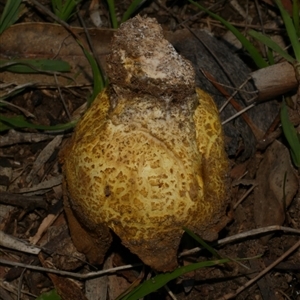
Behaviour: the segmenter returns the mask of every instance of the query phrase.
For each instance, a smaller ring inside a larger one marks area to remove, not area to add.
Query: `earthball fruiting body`
[[[64,165],[65,185],[68,197],[66,201],[67,213],[73,239],[76,230],[72,230],[72,220],[77,220],[83,231],[91,235],[96,242],[100,256],[93,255],[89,247],[81,247],[92,261],[100,263],[111,241],[109,230],[113,231],[130,251],[138,255],[144,263],[160,271],[168,271],[174,269],[177,264],[176,255],[184,227],[190,228],[206,239],[213,239],[224,222],[225,208],[227,203],[226,186],[227,159],[224,150],[222,130],[216,107],[210,96],[195,87],[193,70],[189,62],[182,58],[163,37],[161,27],[152,19],[144,19],[138,16],[123,25],[116,34],[112,43],[112,52],[107,61],[110,86],[99,95],[77,126],[74,134],[63,155]],[[128,34],[134,35],[137,45],[126,45],[129,40]],[[164,55],[169,58],[169,63],[163,69],[160,63]],[[122,37],[127,34],[126,44]],[[76,218],[69,217],[72,212]],[[135,52],[130,51],[136,47]],[[147,48],[149,53],[145,55]]]

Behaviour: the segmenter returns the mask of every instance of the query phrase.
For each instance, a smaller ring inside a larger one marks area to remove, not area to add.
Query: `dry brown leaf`
[[[67,278],[50,273],[48,273],[48,275],[53,283],[59,295],[61,296],[62,300],[87,300],[87,299],[83,293],[77,282],[68,278]],[[50,263],[46,260],[45,260],[41,254],[39,254],[39,258],[44,268],[50,268],[52,267]]]
[[[67,225],[61,214],[55,221],[53,225],[48,228],[46,237],[48,241],[56,245],[55,250],[51,257],[47,259],[52,262],[55,267],[60,270],[64,270],[69,271],[75,270],[83,266],[85,260],[85,256],[77,251],[71,239]],[[63,220],[64,224],[58,224]],[[43,245],[41,240],[39,244]]]
[[[66,61],[71,65],[71,73],[66,74],[71,78],[59,76],[58,81],[61,86],[80,84],[92,84],[92,74],[90,66],[84,55],[82,50],[72,36],[61,26],[56,24],[42,23],[22,23],[10,27],[1,35],[1,40],[6,42],[0,43],[0,59],[18,58],[47,59],[58,59]],[[32,83],[56,85],[54,76],[45,74],[16,74],[8,72],[4,72],[0,74],[0,81],[14,83],[18,85],[30,82]],[[109,29],[90,29],[89,32],[96,52],[100,60],[104,64],[104,56],[109,53],[109,46],[112,35],[114,31]],[[85,40],[85,35],[83,29],[79,28],[73,28],[73,31]]]
[[[90,300],[94,299],[101,300],[106,300],[107,298],[107,276],[101,276],[103,277],[99,277],[87,280],[85,284],[86,297]]]
[[[107,275],[102,276],[86,280],[85,285],[85,287],[86,297],[91,300],[94,299],[102,300],[111,299],[109,298],[108,297],[108,277],[111,277]],[[104,263],[103,268],[103,270],[112,268],[113,267],[112,260],[112,256],[109,256]],[[117,275],[113,275],[111,276],[115,276]],[[114,299],[116,298],[111,298]]]
[[[285,219],[285,210],[290,204],[298,189],[298,179],[295,171],[291,164],[289,151],[283,144],[275,140],[272,145],[267,150],[264,157],[258,169],[256,177],[257,187],[255,188],[254,213],[255,222],[257,227],[264,227],[270,225],[282,225]],[[284,194],[285,196],[285,204],[284,201]]]
[[[58,148],[62,141],[63,136],[62,135],[58,135],[53,138],[39,154],[33,164],[30,172],[26,178],[26,182],[28,183],[32,181],[37,175],[40,170],[44,167],[46,163],[53,154],[56,149]],[[44,175],[44,170],[42,171],[43,175]]]
[[[126,290],[130,285],[130,284],[124,277],[120,276],[117,274],[111,274],[113,275],[108,276],[108,291],[109,299],[115,299]],[[114,255],[112,255],[107,259],[108,261],[108,267],[112,268],[113,267],[113,263]]]

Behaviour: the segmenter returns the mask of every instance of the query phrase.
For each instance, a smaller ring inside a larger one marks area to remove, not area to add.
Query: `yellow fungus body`
[[[73,239],[78,231],[92,235],[92,239],[88,247],[82,245],[80,236],[75,243],[94,262],[101,263],[111,240],[109,230],[113,231],[130,251],[136,254],[147,264],[159,271],[168,271],[174,269],[177,264],[176,255],[184,227],[190,228],[208,240],[214,239],[225,222],[225,210],[228,199],[226,185],[226,176],[228,165],[225,152],[221,125],[216,107],[211,97],[193,85],[193,73],[189,63],[178,56],[180,64],[190,76],[186,82],[172,77],[167,74],[155,73],[152,68],[144,68],[134,73],[132,59],[125,59],[122,50],[111,55],[114,60],[120,53],[123,69],[123,78],[111,82],[111,86],[100,94],[78,124],[71,140],[63,153],[66,188],[69,197],[65,204]],[[186,85],[186,92],[172,92],[173,86],[177,86],[176,79]],[[156,80],[160,76],[158,84],[164,84],[165,77],[171,77],[169,86],[155,88]],[[112,73],[111,77],[116,78],[114,64],[107,64]],[[151,84],[145,80],[145,75],[151,69]],[[136,89],[131,88],[140,76],[140,81]],[[148,91],[144,93],[138,89],[143,87]],[[155,61],[155,68],[160,64]],[[127,68],[130,75],[125,75]],[[73,211],[75,218],[70,216]],[[151,90],[146,89],[151,85]]]

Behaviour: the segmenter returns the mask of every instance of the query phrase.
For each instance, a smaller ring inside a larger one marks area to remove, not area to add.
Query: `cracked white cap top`
[[[179,55],[171,44],[164,38],[162,29],[155,19],[151,18],[145,18],[138,16],[122,24],[115,34],[111,44],[112,52],[107,59],[107,72],[111,83],[125,89],[137,94],[147,93],[157,97],[170,98],[176,101],[182,101],[182,99],[195,93],[195,75],[194,70],[190,62]]]

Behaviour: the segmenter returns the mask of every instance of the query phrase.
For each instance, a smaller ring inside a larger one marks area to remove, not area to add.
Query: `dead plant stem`
[[[287,257],[298,248],[300,247],[300,240],[295,244],[281,256],[275,261],[261,272],[255,277],[252,279],[248,281],[248,282],[238,289],[237,289],[235,293],[230,293],[226,295],[219,299],[217,300],[225,300],[234,298],[248,287],[250,286],[257,281],[267,273],[278,264]]]

